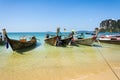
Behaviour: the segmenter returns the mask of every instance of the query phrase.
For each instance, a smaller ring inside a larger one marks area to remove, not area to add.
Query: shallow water
[[[0,46],[0,80],[117,80],[116,76],[114,74],[106,63],[104,59],[101,55],[102,54],[108,62],[117,75],[120,77],[120,45],[108,44],[102,43],[102,47],[97,43],[93,43],[97,46],[87,46],[81,45],[77,46],[57,47],[51,46],[47,44],[44,43],[44,39],[42,35],[42,37],[37,36],[37,38],[40,38],[40,41],[37,42],[37,44],[36,48],[33,49],[22,53],[22,54],[18,52],[13,52],[11,48],[7,49],[6,50],[5,46]]]

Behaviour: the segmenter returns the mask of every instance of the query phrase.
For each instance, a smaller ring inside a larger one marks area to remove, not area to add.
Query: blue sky
[[[99,27],[99,23],[103,20],[108,19],[120,19],[120,0],[0,0],[0,29],[5,28],[6,28],[8,32],[39,32],[52,31],[56,31],[56,27],[60,27],[62,32],[65,27],[68,30],[66,31],[71,31],[71,29],[80,30],[94,30],[95,27]]]

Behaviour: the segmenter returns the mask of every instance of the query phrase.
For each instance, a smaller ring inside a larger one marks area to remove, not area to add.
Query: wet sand
[[[7,51],[4,47],[0,47],[0,80],[118,80],[118,79],[115,75],[116,74],[120,79],[120,45],[108,44],[103,44],[103,47],[95,46],[87,46],[79,45],[79,47],[77,46],[69,46],[65,48],[61,47],[56,47],[45,44],[46,45],[42,45],[30,51],[22,53],[24,54],[19,54],[16,52],[12,53],[14,52],[9,48]],[[108,65],[104,59],[105,58],[106,59],[108,63]],[[112,71],[112,69],[115,73],[115,74]],[[110,64],[110,68],[109,66]]]

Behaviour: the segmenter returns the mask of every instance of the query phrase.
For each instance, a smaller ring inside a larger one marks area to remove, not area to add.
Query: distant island
[[[100,32],[120,32],[120,19],[116,20],[108,19],[107,20],[103,20],[100,24],[100,28],[101,28]]]

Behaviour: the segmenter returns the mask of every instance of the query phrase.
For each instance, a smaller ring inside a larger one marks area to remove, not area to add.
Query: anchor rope
[[[109,64],[107,60],[103,55],[99,48],[97,47],[98,50],[100,54],[106,63],[113,73],[117,78],[119,80],[120,80],[120,79],[113,69],[112,68],[110,64]]]

